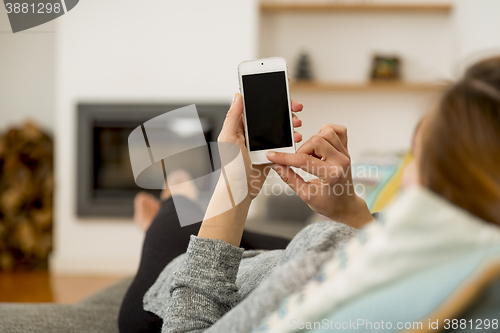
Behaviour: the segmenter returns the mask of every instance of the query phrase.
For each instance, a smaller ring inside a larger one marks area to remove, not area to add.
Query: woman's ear
[[[429,110],[422,118],[418,124],[412,139],[411,146],[413,161],[407,166],[407,170],[403,171],[403,177],[402,182],[406,182],[407,186],[421,184],[421,169],[420,171],[421,165],[421,157],[423,153],[423,140],[427,132],[426,128],[428,123],[432,117],[433,114],[438,111],[438,105],[434,104]]]
[[[401,186],[404,190],[405,189],[412,186],[420,184],[419,179],[416,160],[414,158],[413,161],[412,161],[407,165],[402,174],[401,182]]]

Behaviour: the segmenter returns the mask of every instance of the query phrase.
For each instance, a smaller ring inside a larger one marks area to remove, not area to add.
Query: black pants
[[[163,269],[173,259],[187,250],[190,235],[196,235],[202,222],[183,227],[180,226],[172,198],[162,202],[160,210],[146,233],[142,251],[141,262],[137,273],[123,300],[120,311],[118,323],[120,333],[161,332],[162,319],[154,314],[143,310],[143,298],[148,289],[152,286]],[[244,231],[240,247],[247,249],[283,249],[288,245],[289,240],[281,238],[258,234]],[[179,197],[180,200],[186,200],[187,205],[191,204],[195,210],[199,208],[187,199]]]

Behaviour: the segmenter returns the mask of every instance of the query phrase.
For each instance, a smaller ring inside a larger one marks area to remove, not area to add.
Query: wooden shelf
[[[420,91],[424,92],[441,91],[447,86],[443,83],[430,83],[392,82],[375,82],[353,83],[340,83],[319,81],[303,82],[292,82],[290,84],[290,89],[293,91],[326,92],[346,91],[359,92],[411,92]]]
[[[453,7],[451,3],[403,3],[383,3],[369,2],[361,3],[323,2],[277,2],[265,1],[260,3],[260,8],[262,12],[322,12],[329,11],[333,12],[338,11],[380,12],[419,12],[438,13],[445,14],[451,12]]]

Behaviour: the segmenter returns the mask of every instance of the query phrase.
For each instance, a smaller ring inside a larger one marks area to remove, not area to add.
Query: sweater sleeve
[[[186,253],[185,262],[174,274],[170,290],[170,298],[162,332],[187,332],[191,333],[202,332],[211,326],[235,305],[241,301],[236,284],[237,273],[244,249],[232,246],[222,241],[192,236]]]

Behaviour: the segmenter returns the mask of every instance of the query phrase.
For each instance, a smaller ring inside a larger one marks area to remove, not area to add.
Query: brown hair
[[[455,204],[486,221],[500,224],[500,56],[481,61],[470,67],[462,79],[447,89],[436,108],[425,118],[422,126],[421,145],[419,160],[419,175],[422,185],[430,189]]]

